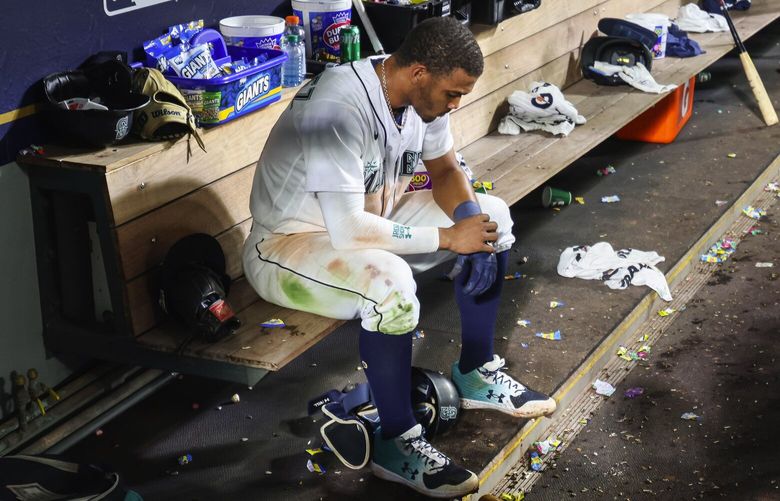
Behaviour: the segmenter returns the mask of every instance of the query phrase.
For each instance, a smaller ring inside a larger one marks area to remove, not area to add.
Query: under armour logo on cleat
[[[488,390],[487,397],[490,400],[497,399],[499,403],[503,403],[503,399],[505,396],[502,392],[499,396],[499,394],[495,394],[493,390],[491,389],[492,390]]]
[[[417,469],[413,470],[409,467],[409,463],[404,461],[404,465],[402,469],[403,472],[408,474],[409,475],[411,480],[415,480],[416,475],[420,472]]]

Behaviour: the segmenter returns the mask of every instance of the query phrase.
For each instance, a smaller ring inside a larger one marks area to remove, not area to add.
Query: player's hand
[[[462,291],[467,295],[474,296],[479,296],[488,290],[496,280],[497,270],[497,262],[496,255],[492,253],[481,252],[479,253],[464,255],[459,255],[449,277],[462,283],[466,281]],[[463,276],[464,273],[468,273],[468,276]]]
[[[448,250],[458,254],[493,253],[494,251],[493,247],[486,242],[495,242],[498,237],[496,232],[497,228],[497,223],[489,220],[488,214],[478,214],[473,216],[462,219],[449,228],[440,228],[440,248]]]

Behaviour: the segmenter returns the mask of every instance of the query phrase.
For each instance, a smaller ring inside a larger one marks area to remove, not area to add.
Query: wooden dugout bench
[[[45,345],[52,354],[76,353],[102,359],[253,384],[269,371],[276,371],[342,324],[338,321],[283,308],[261,301],[242,276],[240,252],[250,228],[249,195],[256,161],[272,127],[295,92],[287,88],[279,103],[202,133],[209,153],[194,149],[188,162],[186,139],[171,143],[134,143],[94,151],[47,147],[43,156],[20,156],[18,162],[26,168],[30,181]],[[485,57],[485,71],[472,93],[462,99],[461,108],[451,114],[454,140],[478,178],[495,182],[494,193],[511,205],[583,155],[665,96],[643,93],[628,87],[602,87],[581,79],[578,59],[581,46],[595,33],[598,19],[643,11],[662,12],[674,17],[681,0],[545,0],[542,8],[504,21],[498,27],[473,27]],[[233,336],[214,344],[194,342],[179,350],[184,333],[165,319],[157,304],[157,270],[167,251],[178,239],[195,231],[215,235],[225,251],[229,275],[235,279],[228,299],[242,321],[242,328]],[[588,121],[563,139],[542,132],[503,137],[494,132],[499,119],[507,112],[506,98],[515,90],[528,90],[532,81],[556,83]],[[687,59],[669,58],[654,62],[652,73],[658,82],[681,85],[733,48],[731,36],[727,33],[692,34],[707,54]],[[755,0],[749,12],[733,14],[742,38],[748,38],[780,16],[780,4],[771,0]],[[259,323],[273,317],[282,318],[288,326],[282,329],[262,329]]]

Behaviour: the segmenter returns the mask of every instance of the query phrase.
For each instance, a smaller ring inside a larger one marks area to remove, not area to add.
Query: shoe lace
[[[488,379],[494,384],[506,387],[514,396],[526,390],[526,388],[507,374],[500,370],[505,366],[505,360],[497,355],[494,355],[493,360],[484,364],[483,366],[478,368],[479,373]]]
[[[436,449],[426,440],[421,436],[408,438],[404,442],[404,449],[416,455],[426,466],[430,473],[435,473],[444,468],[450,461],[448,457]]]

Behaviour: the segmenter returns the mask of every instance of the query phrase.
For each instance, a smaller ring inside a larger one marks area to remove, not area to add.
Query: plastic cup
[[[552,207],[556,207],[569,205],[572,200],[572,194],[567,191],[551,187],[552,186],[546,186],[543,191],[542,196],[542,205],[547,208]]]

